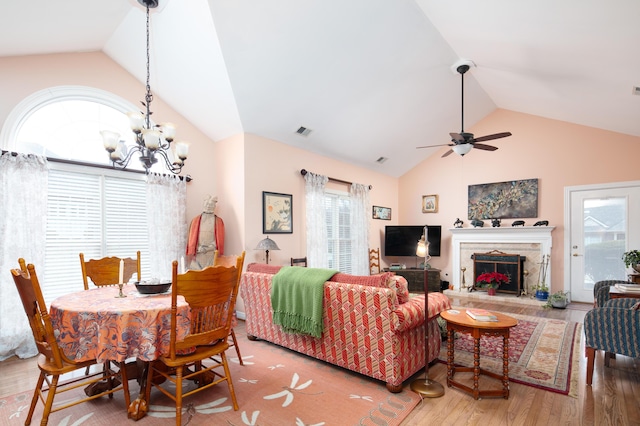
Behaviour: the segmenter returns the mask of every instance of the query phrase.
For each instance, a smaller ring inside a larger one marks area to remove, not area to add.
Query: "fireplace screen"
[[[509,293],[520,295],[523,281],[524,262],[527,256],[521,256],[518,254],[508,254],[495,250],[487,253],[475,253],[471,256],[474,262],[474,278],[472,290],[476,290],[475,284],[479,275],[488,272],[498,272],[507,275],[510,279],[509,284],[502,284],[496,292]]]

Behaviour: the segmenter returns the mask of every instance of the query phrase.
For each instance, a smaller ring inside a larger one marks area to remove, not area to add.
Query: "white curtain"
[[[36,269],[39,280],[44,281],[45,245],[47,203],[48,165],[46,158],[29,154],[14,155],[8,153],[0,155],[0,239],[2,246],[0,253],[0,361],[15,355],[21,358],[33,357],[38,353],[28,321],[9,269],[19,268],[18,258],[24,258],[26,262],[40,266]]]
[[[326,224],[324,202],[324,191],[329,177],[308,172],[305,176],[306,228],[306,239],[308,267],[327,268],[328,266],[327,246],[328,242]]]
[[[350,188],[351,212],[352,261],[352,273],[355,275],[370,275],[368,246],[369,238],[369,214],[370,210],[369,201],[369,188],[365,185],[353,183]]]
[[[177,176],[170,175],[149,174],[147,178],[147,191],[146,195],[149,232],[150,261],[152,277],[171,280],[171,264],[173,260],[179,260],[185,254],[188,230],[186,220],[186,182]]]

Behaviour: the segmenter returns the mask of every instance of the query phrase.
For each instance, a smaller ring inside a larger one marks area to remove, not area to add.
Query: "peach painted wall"
[[[569,186],[638,180],[640,176],[636,160],[640,157],[640,138],[520,113],[498,109],[471,129],[476,136],[507,131],[512,132],[513,136],[488,143],[500,148],[492,152],[473,150],[463,158],[454,154],[444,158],[440,157],[449,148],[443,148],[400,178],[399,192],[400,224],[430,224],[443,226],[443,257],[431,259],[432,266],[442,270],[442,279],[452,282],[450,234],[447,230],[452,227],[456,218],[461,218],[468,227],[467,209],[468,185],[534,178],[539,178],[539,194],[538,217],[524,219],[528,226],[539,220],[549,220],[549,224],[556,227],[553,233],[551,292],[563,289],[564,266],[563,262],[564,226],[564,187]],[[421,196],[429,194],[439,194],[439,213],[421,214]],[[505,219],[501,226],[510,226],[513,220]],[[486,220],[484,226],[492,226]],[[443,141],[431,141],[435,144]]]
[[[262,191],[292,194],[293,234],[268,234],[278,244],[280,251],[270,251],[271,264],[288,265],[291,257],[298,257],[306,255],[305,213],[305,181],[300,173],[301,169],[347,181],[373,186],[370,195],[371,204],[392,208],[392,221],[370,220],[370,247],[382,247],[384,225],[397,224],[398,200],[398,179],[358,167],[350,165],[272,140],[251,134],[245,134],[245,218],[247,262],[264,262],[264,252],[254,250],[259,241],[266,237],[262,232]],[[348,191],[348,186],[330,183],[331,188]]]
[[[136,79],[102,52],[90,52],[44,55],[38,55],[0,58],[0,126],[4,124],[6,117],[22,100],[36,92],[50,87],[70,85],[92,87],[110,92],[136,105],[144,98],[145,89],[143,84]],[[201,212],[203,194],[211,192],[215,194],[218,190],[211,161],[214,156],[214,143],[187,120],[171,108],[159,96],[155,96],[152,106],[153,116],[157,121],[172,121],[177,125],[177,139],[190,142],[190,154],[182,173],[183,175],[190,174],[194,179],[187,187],[188,196],[187,215],[191,217]]]

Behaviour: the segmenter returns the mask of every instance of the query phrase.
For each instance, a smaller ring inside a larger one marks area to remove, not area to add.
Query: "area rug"
[[[518,325],[510,330],[509,347],[509,375],[510,381],[570,396],[577,397],[579,367],[581,324],[567,321],[507,313],[505,314],[518,319]],[[482,368],[501,375],[503,368],[502,351],[503,347],[502,338],[482,336],[480,344],[480,364]],[[473,340],[468,334],[456,333],[454,364],[465,366],[473,366]],[[439,362],[446,363],[447,358],[447,345],[444,341],[439,356]]]
[[[231,373],[240,410],[234,412],[226,383],[187,398],[183,403],[183,425],[290,425],[295,426],[328,425],[399,425],[419,402],[419,396],[406,387],[401,393],[393,394],[387,390],[384,383],[262,341],[253,342],[238,334],[244,366],[239,365],[234,349],[230,349],[227,353],[231,363]],[[49,425],[57,426],[84,425],[117,425],[126,423],[140,425],[175,425],[175,405],[161,393],[152,393],[150,411],[146,417],[136,422],[127,419],[122,393],[118,392],[112,401],[105,397],[54,413],[49,417]],[[31,397],[31,391],[0,399],[0,425],[24,425]],[[39,424],[43,405],[39,403],[31,424]],[[135,381],[131,381],[132,399],[136,397],[139,388]],[[56,401],[61,402],[70,398],[63,395],[57,395]]]

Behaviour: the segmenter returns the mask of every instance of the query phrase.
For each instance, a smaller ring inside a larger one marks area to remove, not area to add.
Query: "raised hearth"
[[[474,268],[472,256],[475,253],[486,253],[496,250],[501,252],[520,255],[526,258],[523,267],[526,272],[522,286],[529,293],[538,282],[542,263],[549,262],[546,273],[546,284],[551,287],[551,265],[549,261],[552,245],[552,232],[555,227],[551,226],[527,226],[523,227],[457,228],[448,229],[452,235],[451,245],[452,255],[452,282],[456,293],[461,288],[463,273],[467,288],[473,284],[473,274]],[[463,288],[463,292],[467,290]]]

